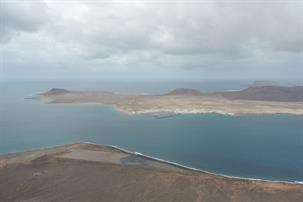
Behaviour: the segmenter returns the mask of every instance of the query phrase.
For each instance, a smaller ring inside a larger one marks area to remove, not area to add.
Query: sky
[[[207,80],[241,80],[245,79],[258,80],[303,80],[303,1],[297,0],[248,0],[244,1],[236,0],[193,0],[181,1],[177,0],[147,1],[127,0],[123,1],[59,0],[32,1],[0,0],[0,80],[30,80],[87,79],[148,80],[188,80],[192,81]]]

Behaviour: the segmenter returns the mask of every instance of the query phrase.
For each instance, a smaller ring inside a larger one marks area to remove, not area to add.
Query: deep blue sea
[[[102,82],[93,81],[37,82],[8,82],[0,82],[0,154],[36,149],[76,142],[87,141],[102,144],[115,145],[130,150],[195,168],[226,175],[249,178],[256,178],[268,180],[297,181],[303,181],[303,116],[284,115],[232,116],[213,114],[180,115],[167,118],[158,119],[148,115],[139,115],[131,116],[115,111],[111,106],[64,104],[45,104],[38,100],[23,99],[26,97],[37,93],[46,91],[53,87],[60,87],[69,89],[96,90],[110,90],[118,92],[135,92],[158,93],[166,92],[175,88],[182,87],[193,88],[205,91],[234,90],[246,87],[250,83],[245,81],[188,83],[189,82],[167,83],[160,82],[156,83]]]

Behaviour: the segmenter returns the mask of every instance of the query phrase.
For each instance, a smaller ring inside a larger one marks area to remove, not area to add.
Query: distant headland
[[[130,114],[155,113],[165,112],[178,114],[195,113],[215,113],[231,115],[256,114],[292,114],[303,115],[303,86],[281,86],[266,82],[260,83],[254,83],[254,84],[247,88],[237,91],[229,91],[206,93],[201,92],[195,89],[176,89],[164,94],[158,95],[133,94],[123,94],[105,91],[70,91],[65,89],[55,88],[40,94],[34,98],[44,100],[48,103],[91,103],[111,105],[120,111]]]

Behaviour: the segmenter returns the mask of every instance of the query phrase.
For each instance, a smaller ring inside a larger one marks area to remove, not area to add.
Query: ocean
[[[172,116],[167,118],[158,118],[148,115],[136,115],[130,116],[119,112],[109,106],[86,104],[46,104],[38,100],[24,99],[24,97],[49,90],[54,87],[58,87],[76,90],[109,90],[117,92],[162,93],[178,88],[193,88],[204,91],[233,90],[238,90],[250,85],[248,81],[232,81],[190,83],[186,82],[165,83],[161,82],[144,82],[140,83],[120,82],[79,81],[33,82],[26,81],[20,82],[7,81],[0,83],[0,154],[31,150],[77,142],[93,142],[99,144],[114,145],[125,149],[190,167],[214,173],[238,177],[280,181],[303,182],[303,116],[287,115],[273,115],[233,116],[214,114],[193,114]]]

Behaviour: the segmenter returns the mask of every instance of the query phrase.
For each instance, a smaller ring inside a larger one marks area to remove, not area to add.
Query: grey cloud
[[[229,71],[233,69],[235,78],[245,76],[245,69],[251,73],[253,68],[261,74],[278,67],[281,75],[294,76],[301,67],[298,61],[303,50],[302,32],[303,22],[301,11],[303,5],[295,1],[250,1],[245,3],[230,1],[198,1],[190,2],[180,1],[172,3],[157,3],[135,2],[129,3],[113,2],[100,3],[93,1],[59,2],[48,0],[37,4],[28,2],[24,4],[8,4],[1,7],[0,14],[1,19],[5,19],[0,32],[0,40],[7,42],[0,52],[10,51],[10,55],[5,57],[8,62],[15,57],[21,58],[29,69],[31,63],[37,65],[40,61],[42,70],[53,66],[54,71],[60,72],[64,69],[79,73],[90,74],[109,72],[116,73],[125,69],[125,76],[132,76],[132,72],[138,72],[144,76],[149,76],[148,72],[157,75],[164,71],[170,71],[182,75],[184,70],[207,77],[210,72],[216,72],[220,76],[226,76]],[[295,71],[291,74],[287,69],[290,64]],[[18,65],[14,64],[16,70]],[[279,64],[274,62],[279,60]]]
[[[21,32],[34,32],[38,30],[47,20],[46,13],[46,4],[42,2],[37,1],[30,3],[31,2],[9,1],[5,0],[1,1],[0,8],[0,18],[1,22],[0,37],[0,42],[7,42],[13,37],[17,34]]]
[[[137,50],[157,50],[161,51],[165,54],[178,54],[176,55],[198,54],[237,55],[238,57],[247,56],[250,51],[252,54],[254,49],[263,49],[266,51],[286,51],[299,52],[303,50],[302,41],[298,28],[303,26],[299,15],[295,16],[290,16],[299,9],[294,6],[289,8],[283,4],[275,4],[261,3],[239,3],[231,4],[203,3],[189,4],[181,3],[180,5],[170,4],[134,4],[129,5],[120,3],[116,4],[99,4],[93,6],[89,4],[86,6],[87,12],[83,12],[79,17],[82,20],[67,19],[52,27],[53,30],[64,30],[55,36],[59,40],[77,43],[86,49],[93,52],[94,57],[98,57],[99,48],[108,51],[108,55],[112,54]],[[101,51],[100,58],[104,58],[104,51]]]

